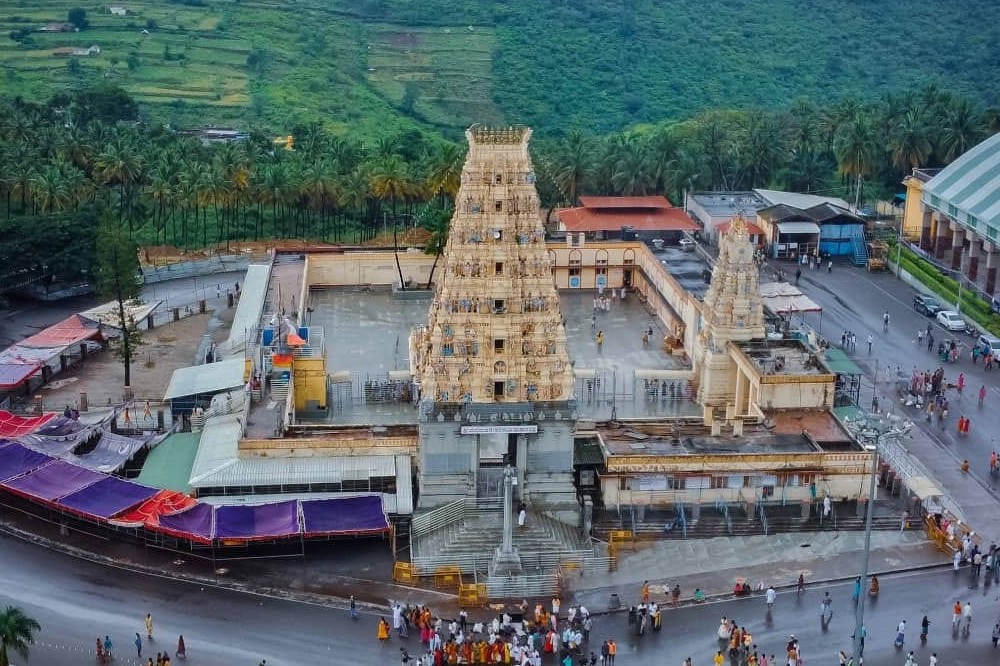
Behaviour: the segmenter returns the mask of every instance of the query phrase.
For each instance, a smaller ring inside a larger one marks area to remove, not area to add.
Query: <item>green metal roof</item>
[[[191,489],[189,482],[191,471],[200,441],[201,433],[176,433],[164,439],[161,443],[151,450],[136,481],[148,486],[188,493]]]
[[[861,375],[865,373],[840,349],[832,347],[827,349],[825,357],[825,364],[834,374],[849,375]]]
[[[975,228],[979,223],[1000,228],[1000,134],[995,134],[963,154],[924,185],[923,190],[923,202],[930,207],[939,210],[963,223]]]
[[[844,422],[857,419],[861,416],[866,414],[866,412],[855,405],[846,405],[848,406],[837,407],[832,410],[834,414],[840,421]]]

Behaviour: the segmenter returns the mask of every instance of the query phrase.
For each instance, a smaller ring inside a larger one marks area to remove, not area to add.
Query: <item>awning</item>
[[[205,394],[212,394],[244,386],[245,361],[243,357],[237,357],[214,363],[180,368],[174,371],[164,397],[165,401],[181,397]]]
[[[811,234],[818,235],[820,232],[820,227],[816,224],[812,222],[783,222],[776,225],[780,234],[795,235]]]

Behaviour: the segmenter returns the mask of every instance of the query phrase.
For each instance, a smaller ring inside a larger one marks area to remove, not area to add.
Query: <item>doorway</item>
[[[504,470],[507,464],[516,466],[517,434],[499,433],[478,435],[479,460],[476,481],[477,498],[503,498],[503,490]]]

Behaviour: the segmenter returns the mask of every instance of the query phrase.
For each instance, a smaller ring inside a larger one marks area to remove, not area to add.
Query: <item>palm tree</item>
[[[850,119],[839,127],[833,146],[840,173],[856,181],[855,206],[859,205],[862,178],[873,172],[877,159],[877,149],[870,114],[859,111]]]
[[[957,98],[945,110],[943,121],[943,125],[940,129],[940,136],[937,154],[944,163],[949,163],[978,143],[983,139],[985,132],[985,124],[982,116],[967,99]]]
[[[567,138],[565,144],[561,146],[557,154],[558,165],[556,173],[556,178],[569,205],[574,206],[578,205],[577,198],[583,183],[589,175],[593,165],[593,142],[589,137],[579,130],[572,130]]]
[[[434,255],[434,260],[425,289],[429,290],[432,286],[437,264],[446,247],[450,226],[450,215],[447,209],[435,208],[425,211],[421,221],[424,227],[431,233],[425,248],[425,254]]]
[[[444,207],[448,206],[447,198],[453,198],[457,194],[461,181],[461,174],[463,166],[464,151],[456,144],[448,142],[439,144],[435,150],[428,156],[427,160],[425,178],[427,192],[439,198],[439,206]]]
[[[393,154],[380,158],[374,165],[370,176],[371,182],[371,188],[374,195],[383,201],[389,198],[393,217],[393,224],[395,224],[398,200],[407,198],[413,190],[413,184],[411,180],[408,166],[398,155]]]
[[[109,186],[117,186],[119,195],[119,222],[124,218],[127,210],[131,211],[134,187],[142,180],[144,173],[144,166],[142,156],[137,147],[137,141],[131,141],[131,135],[121,134],[98,155],[95,161],[95,172],[99,180]],[[133,220],[130,214],[129,219],[129,225],[130,235],[133,231]]]
[[[25,660],[28,660],[29,651],[28,646],[34,643],[35,635],[41,628],[39,623],[25,614],[22,609],[12,606],[7,606],[0,614],[0,666],[10,666],[8,650],[12,651]]]
[[[747,113],[741,128],[738,144],[741,165],[750,189],[767,185],[786,157],[788,144],[786,132],[775,115],[761,110],[752,110]]]
[[[646,146],[641,140],[633,136],[629,136],[615,145],[614,151],[608,158],[612,160],[611,183],[615,193],[624,196],[646,195],[655,188],[656,179]]]
[[[910,109],[900,118],[889,134],[889,146],[891,163],[898,169],[914,169],[926,163],[932,148],[927,132],[927,126],[917,109]]]

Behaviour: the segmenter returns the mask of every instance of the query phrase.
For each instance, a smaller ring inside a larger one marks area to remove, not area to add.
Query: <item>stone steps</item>
[[[498,511],[480,512],[473,511],[460,521],[415,539],[412,550],[414,557],[433,557],[438,560],[445,560],[450,557],[463,558],[478,556],[489,556],[502,542],[503,520]],[[513,544],[525,558],[534,554],[589,550],[590,546],[574,528],[542,514],[530,512],[524,528],[514,526]]]

